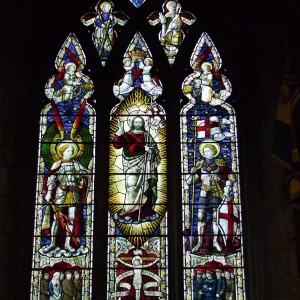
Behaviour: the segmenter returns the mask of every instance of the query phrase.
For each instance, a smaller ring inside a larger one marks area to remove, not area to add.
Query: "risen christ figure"
[[[137,116],[132,119],[129,125],[131,127],[129,131],[125,133],[124,130],[124,122],[118,121],[118,129],[115,135],[113,144],[114,148],[119,149],[123,148],[123,171],[125,175],[125,185],[126,193],[123,208],[115,217],[122,222],[128,223],[148,221],[156,219],[159,215],[153,210],[153,206],[157,198],[156,184],[158,179],[157,168],[160,162],[160,155],[156,143],[150,133],[145,130],[145,122],[143,117]]]

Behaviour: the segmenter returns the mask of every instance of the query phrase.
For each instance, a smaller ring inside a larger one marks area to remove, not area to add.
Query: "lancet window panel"
[[[77,299],[91,299],[94,207],[95,139],[96,114],[94,109],[87,101],[92,96],[94,89],[93,81],[84,73],[86,58],[75,34],[70,34],[59,51],[55,61],[56,72],[48,81],[45,86],[45,93],[50,102],[41,112],[40,121],[39,153],[37,179],[32,269],[31,299],[46,299],[45,297],[56,299],[72,294]]]
[[[182,181],[182,215],[184,270],[184,281],[185,299],[200,299],[200,297],[225,297],[229,299],[246,299],[243,248],[242,220],[241,205],[237,132],[235,110],[225,101],[230,97],[232,90],[230,81],[220,72],[222,61],[217,49],[207,33],[203,33],[200,38],[191,56],[191,66],[194,72],[185,79],[182,86],[182,91],[189,101],[183,108],[181,112],[181,149]]]
[[[156,299],[160,297],[168,298],[168,262],[167,215],[167,194],[166,157],[167,153],[166,144],[166,115],[164,109],[156,100],[161,94],[163,88],[161,82],[156,74],[152,73],[153,61],[151,53],[145,41],[140,33],[136,33],[126,51],[123,60],[125,74],[115,81],[113,88],[114,95],[121,101],[111,110],[109,160],[108,238],[107,259],[108,257],[107,299],[122,297],[141,299],[146,299],[150,296]]]

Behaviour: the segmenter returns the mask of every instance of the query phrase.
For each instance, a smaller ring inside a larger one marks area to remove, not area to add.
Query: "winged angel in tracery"
[[[95,7],[96,13],[86,13],[81,19],[82,23],[86,26],[95,28],[92,34],[92,38],[98,52],[102,65],[105,66],[106,62],[114,44],[118,34],[117,34],[121,27],[127,23],[129,19],[127,15],[121,12],[113,12],[114,4],[110,1],[99,1]]]
[[[87,288],[84,292],[85,297],[90,298],[89,283],[92,252],[92,241],[93,183],[94,157],[93,158],[95,115],[94,110],[87,100],[93,94],[94,86],[90,78],[82,72],[86,64],[86,58],[78,41],[74,34],[70,34],[62,46],[56,58],[55,63],[57,73],[50,78],[45,87],[45,92],[51,103],[45,106],[41,115],[40,148],[39,170],[36,211],[35,238],[33,282],[43,274],[47,273],[44,268],[54,268],[50,275],[49,282],[55,281],[55,277],[68,272],[74,274],[68,268],[80,268],[84,274],[84,283]],[[49,288],[49,295],[55,299],[68,296],[63,286],[74,283],[67,281],[62,285],[62,290],[57,289],[55,293]],[[55,272],[54,264],[65,261],[66,269]],[[32,299],[39,299],[38,287],[33,283]]]
[[[192,25],[196,20],[195,16],[189,12],[182,12],[182,7],[180,3],[176,0],[168,0],[164,2],[162,8],[162,12],[155,12],[151,14],[148,18],[149,22],[152,26],[158,26],[162,29],[159,33],[159,40],[164,49],[169,61],[171,65],[174,63],[176,56],[183,41],[185,37],[186,28]]]
[[[109,247],[110,251],[109,259],[111,268],[109,276],[110,287],[109,294],[111,298],[130,296],[134,299],[148,299],[148,297],[161,297],[166,295],[166,265],[166,232],[166,147],[165,143],[166,135],[165,125],[166,121],[164,109],[156,102],[156,98],[162,93],[162,85],[160,81],[151,71],[153,60],[147,45],[141,35],[137,33],[127,49],[123,62],[126,73],[116,81],[113,87],[114,94],[122,101],[113,108],[111,115],[110,174],[110,195],[109,199],[110,229]],[[115,245],[123,245],[125,240],[126,247],[121,249]]]
[[[217,49],[208,35],[203,33],[196,46],[191,57],[191,63],[194,73],[190,75],[184,80],[182,88],[183,92],[190,101],[183,107],[181,115],[182,153],[184,212],[184,232],[185,242],[184,246],[185,274],[187,286],[187,299],[199,299],[212,297],[221,298],[226,296],[226,282],[221,290],[225,280],[234,292],[234,298],[244,299],[243,284],[243,267],[241,225],[241,210],[240,206],[236,123],[234,111],[230,104],[225,102],[231,94],[232,90],[229,80],[219,72],[222,62]],[[236,284],[233,288],[231,279],[237,277]],[[226,273],[226,280],[221,274]]]

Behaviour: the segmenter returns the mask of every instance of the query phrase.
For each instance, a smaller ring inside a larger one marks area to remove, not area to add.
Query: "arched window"
[[[231,83],[220,71],[222,64],[221,58],[215,46],[207,33],[203,33],[195,47],[191,57],[191,66],[194,72],[185,79],[182,86],[183,93],[190,101],[182,108],[181,117],[182,169],[182,179],[184,250],[184,264],[185,296],[193,295],[192,299],[197,299],[201,296],[218,297],[226,297],[226,299],[245,299],[244,274],[240,191],[237,134],[235,110],[226,102],[232,91]]]
[[[74,34],[70,34],[58,52],[55,62],[56,73],[50,78],[45,87],[45,92],[50,101],[41,112],[40,123],[39,157],[38,164],[35,229],[33,256],[32,287],[32,300],[50,296],[54,299],[63,293],[63,289],[70,290],[74,287],[74,291],[81,298],[91,298],[92,264],[93,245],[94,177],[95,166],[94,157],[96,116],[93,108],[87,101],[93,93],[94,89],[93,81],[84,73],[86,58],[79,42]]]
[[[231,85],[228,79],[220,73],[221,58],[208,34],[203,33],[192,54],[191,63],[194,73],[184,80],[182,91],[189,101],[181,100],[180,85],[187,72],[190,45],[189,30],[193,27],[193,38],[203,31],[195,27],[196,16],[181,9],[189,6],[189,1],[168,0],[159,2],[126,0],[92,3],[77,15],[81,21],[64,42],[56,57],[55,69],[45,87],[48,104],[41,111],[38,168],[31,289],[31,299],[64,295],[69,287],[77,299],[183,299],[196,299],[208,292],[199,287],[198,273],[208,270],[217,286],[216,269],[220,270],[222,281],[233,299],[245,299],[239,180],[236,121],[233,108],[224,101],[231,95]],[[206,152],[214,153],[211,159]],[[218,294],[224,297],[226,291]]]

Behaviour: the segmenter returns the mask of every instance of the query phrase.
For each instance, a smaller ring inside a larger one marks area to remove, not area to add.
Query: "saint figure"
[[[69,102],[73,100],[73,97],[75,89],[81,85],[79,73],[75,73],[77,68],[76,63],[70,62],[65,65],[63,79],[62,81],[63,85],[60,89],[51,88],[50,91],[53,90],[53,96],[52,96],[55,103],[64,102]]]
[[[160,13],[159,16],[159,20],[162,25],[162,29],[159,37],[161,44],[165,46],[165,51],[166,49],[167,54],[173,57],[176,55],[184,37],[181,29],[183,22],[179,13],[180,13],[181,8],[180,4],[176,1],[168,1],[166,5],[167,10],[166,14]]]
[[[75,155],[75,146],[71,143],[63,143],[58,146],[57,154],[63,158],[54,163],[50,171],[46,174],[43,187],[46,192],[45,201],[52,206],[54,214],[51,229],[51,241],[50,245],[41,249],[42,253],[47,253],[55,249],[56,247],[63,248],[73,254],[80,245],[77,239],[82,233],[82,223],[81,206],[85,201],[86,192],[88,185],[88,175],[89,171],[86,168],[73,158]],[[65,241],[64,246],[60,245],[57,239],[59,235],[65,235]],[[43,225],[43,229],[49,227],[50,219],[44,217]],[[49,205],[46,209],[50,209]]]
[[[199,150],[204,158],[204,160],[199,161],[191,170],[192,175],[187,176],[187,184],[189,185],[201,183],[198,208],[198,220],[197,225],[198,241],[196,245],[192,250],[192,252],[198,252],[201,246],[206,225],[212,225],[213,237],[213,246],[217,251],[221,251],[222,249],[217,240],[219,231],[219,228],[216,222],[217,220],[217,209],[221,202],[223,197],[227,197],[231,189],[232,191],[232,185],[235,180],[235,175],[230,173],[230,170],[223,159],[216,158],[220,152],[220,145],[211,139],[205,139],[200,145]],[[223,185],[222,180],[226,180],[226,186]]]
[[[128,125],[130,126],[130,130],[126,132],[124,130],[124,122],[118,121],[118,129],[115,135],[113,143],[114,148],[119,149],[123,148],[123,171],[125,175],[125,185],[126,193],[123,208],[115,217],[119,219],[119,221],[127,223],[148,221],[156,219],[158,215],[153,209],[157,196],[156,186],[158,179],[157,168],[160,163],[160,154],[157,145],[149,131],[146,131],[144,118],[140,116],[128,117]]]

